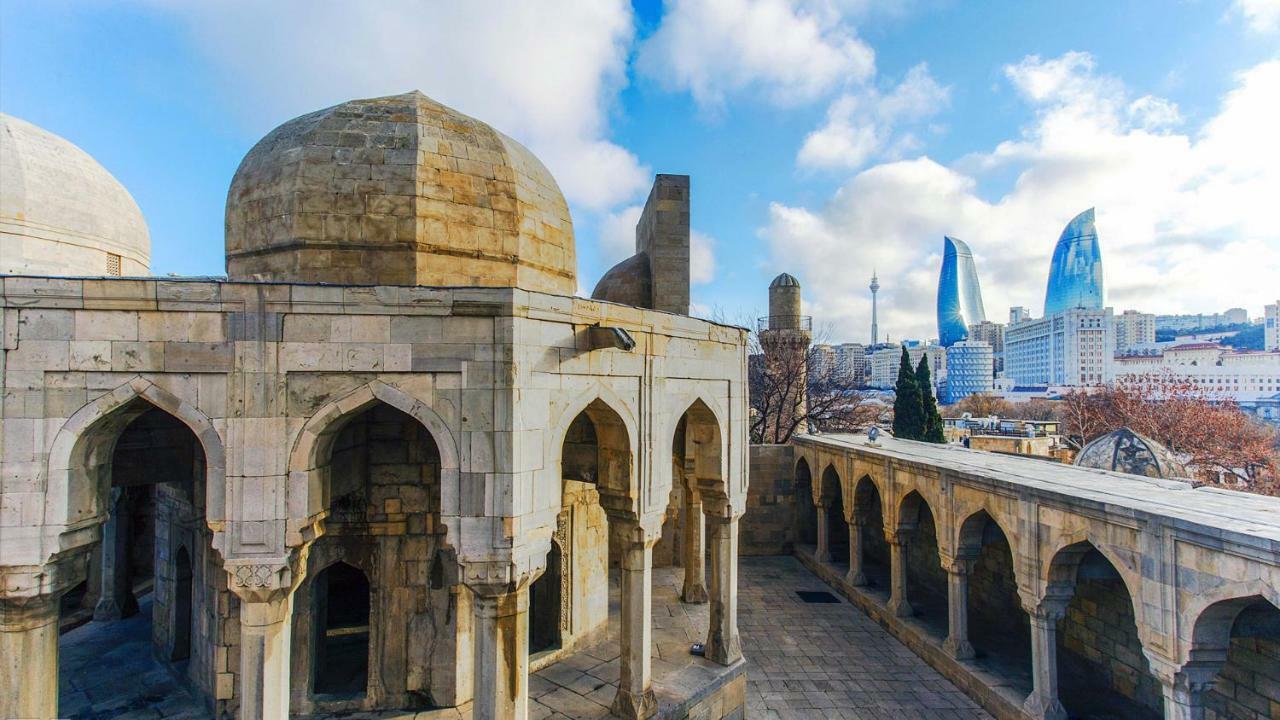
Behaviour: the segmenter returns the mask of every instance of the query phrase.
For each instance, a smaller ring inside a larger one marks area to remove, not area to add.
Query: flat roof
[[[879,447],[868,447],[866,435],[833,434],[820,436],[804,435],[795,438],[798,443],[851,449],[863,453],[931,465],[947,471],[989,478],[1014,486],[1091,501],[1184,521],[1209,529],[1268,540],[1271,552],[1280,552],[1280,498],[1204,486],[1195,488],[1183,481],[1158,479],[981,451],[951,444],[936,444],[896,439],[883,434],[876,440]]]

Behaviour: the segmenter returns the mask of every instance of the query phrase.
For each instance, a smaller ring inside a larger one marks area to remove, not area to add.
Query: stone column
[[[52,720],[58,717],[58,677],[59,597],[55,595],[41,595],[29,597],[0,598],[0,718],[33,718],[41,720]]]
[[[709,600],[705,582],[705,542],[703,508],[701,497],[697,490],[685,489],[683,540],[682,555],[683,553],[684,579],[682,591],[682,601],[688,603],[705,603]]]
[[[972,569],[973,561],[968,559],[956,559],[946,565],[948,585],[948,602],[949,634],[944,643],[944,650],[954,658],[960,660],[973,658],[975,654],[974,649],[968,640],[968,598],[967,591],[968,577]]]
[[[863,519],[855,513],[849,524],[849,569],[845,579],[848,584],[855,587],[865,586],[867,582],[863,568],[864,563],[862,537]]]
[[[1056,646],[1056,624],[1065,614],[1067,599],[1054,598],[1042,600],[1032,607],[1026,608],[1030,618],[1032,654],[1033,690],[1024,703],[1023,710],[1035,720],[1067,720],[1068,716],[1059,700]]]
[[[1161,677],[1164,702],[1164,719],[1169,720],[1204,720],[1205,712],[1203,698],[1204,692],[1212,688],[1214,680],[1225,661],[1225,651],[1218,662],[1204,663],[1191,662],[1169,679]]]
[[[705,657],[722,665],[731,665],[742,658],[742,654],[736,620],[737,606],[738,544],[738,518],[717,513],[706,517],[710,529],[712,553],[710,627],[705,649]]]
[[[815,554],[815,559],[820,563],[830,563],[831,557],[829,546],[829,532],[827,512],[827,505],[824,503],[815,505],[817,522],[816,527],[816,536],[817,546]]]
[[[248,599],[241,593],[240,620],[240,720],[287,720],[289,707],[292,592]]]
[[[473,715],[477,718],[508,718],[524,720],[528,717],[528,636],[529,582],[517,584],[513,591],[509,587],[471,586],[475,593],[473,601],[475,650],[474,657],[474,688]]]
[[[631,539],[644,534],[638,526],[631,531],[623,534],[628,537],[621,551],[621,666],[618,692],[612,705],[612,712],[619,717],[631,719],[647,718],[656,712],[657,705],[651,682],[652,549],[658,537],[643,537],[639,540]]]
[[[891,556],[891,596],[887,607],[897,617],[909,617],[913,615],[913,609],[907,599],[907,572],[906,563],[907,549],[909,542],[909,533],[904,531],[886,533],[886,540],[890,546]]]
[[[128,542],[130,534],[130,524],[128,495],[124,488],[114,487],[110,489],[110,507],[108,520],[103,527],[101,543],[98,601],[94,609],[94,620],[116,620],[136,614],[138,610],[136,599],[133,595],[129,575],[129,561]]]

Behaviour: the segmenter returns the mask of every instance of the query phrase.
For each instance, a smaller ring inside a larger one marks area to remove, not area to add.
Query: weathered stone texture
[[[228,274],[233,278],[376,285],[502,286],[569,295],[576,291],[575,249],[569,210],[552,176],[526,148],[487,125],[416,93],[353,101],[297,118],[269,133],[246,155],[231,184],[226,210]]]

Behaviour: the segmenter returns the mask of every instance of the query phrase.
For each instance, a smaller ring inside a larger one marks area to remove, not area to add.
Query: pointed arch
[[[598,442],[611,444],[616,455],[626,449],[627,459],[625,466],[619,468],[626,477],[625,484],[617,481],[601,485],[602,501],[607,494],[614,511],[637,516],[642,512],[641,501],[643,491],[637,478],[638,428],[636,417],[628,403],[612,389],[597,380],[592,380],[588,386],[575,395],[558,417],[547,437],[549,461],[541,474],[545,486],[540,496],[554,499],[549,507],[537,509],[546,512],[549,518],[547,526],[554,530],[554,517],[561,509],[563,490],[562,468],[564,441],[570,427],[579,416],[586,413],[596,430]],[[602,423],[609,439],[599,438]]]
[[[87,403],[70,416],[59,429],[50,446],[46,474],[45,501],[45,523],[72,531],[100,523],[103,519],[105,486],[101,482],[109,478],[111,455],[120,433],[134,419],[151,407],[166,412],[187,427],[201,444],[206,464],[206,521],[211,529],[219,529],[225,517],[225,444],[213,421],[196,407],[141,376],[136,377]]]
[[[685,432],[686,445],[685,456],[693,461],[693,475],[699,491],[705,497],[727,502],[729,493],[726,482],[728,455],[726,444],[727,436],[726,428],[714,410],[700,395],[692,401],[677,419],[686,417]],[[671,436],[676,432],[673,426]]]
[[[291,489],[288,505],[289,516],[295,520],[313,518],[325,512],[325,485],[328,479],[326,463],[334,441],[346,424],[365,410],[380,402],[401,411],[418,421],[433,439],[439,455],[441,480],[441,515],[457,515],[460,469],[460,453],[453,433],[443,418],[425,403],[401,389],[378,380],[374,380],[323,406],[307,420],[294,442],[289,458],[290,485]],[[291,490],[296,486],[304,489],[300,497],[295,497]],[[291,545],[299,544],[301,538],[291,538]]]

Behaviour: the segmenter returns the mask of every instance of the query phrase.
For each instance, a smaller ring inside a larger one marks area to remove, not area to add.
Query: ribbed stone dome
[[[770,284],[769,288],[788,287],[800,287],[799,281],[793,276],[785,272],[778,275]]]
[[[145,275],[149,273],[150,241],[144,217],[129,192],[89,154],[65,139],[18,118],[0,112],[0,273],[44,275]]]
[[[1075,459],[1074,465],[1158,478],[1187,478],[1192,476],[1170,450],[1158,442],[1124,427],[1101,436],[1085,445]]]
[[[416,93],[352,101],[293,119],[269,133],[245,156],[232,181],[226,205],[227,274],[233,278],[350,284],[512,287],[568,295],[576,291],[576,262],[572,225],[567,205],[551,174],[528,149],[487,125]]]

